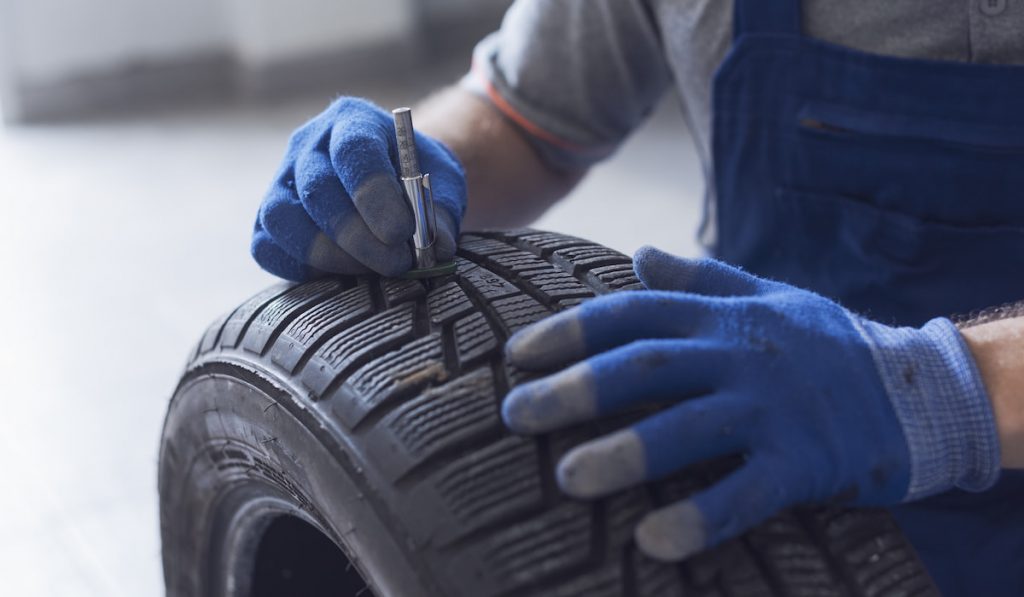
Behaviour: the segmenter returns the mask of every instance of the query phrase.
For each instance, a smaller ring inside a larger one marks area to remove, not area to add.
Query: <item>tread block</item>
[[[263,354],[269,343],[278,331],[278,326],[292,319],[303,310],[319,302],[326,296],[340,291],[343,287],[338,279],[327,278],[297,286],[269,302],[260,312],[246,331],[242,344],[243,348],[257,354]]]
[[[446,381],[448,375],[443,358],[441,334],[432,334],[407,344],[374,359],[353,372],[338,391],[338,399],[332,401],[332,408],[350,428],[356,426],[377,407],[398,397],[414,394],[429,384]]]
[[[551,256],[552,262],[557,264],[576,275],[580,272],[590,270],[598,267],[627,264],[631,264],[632,260],[627,256],[617,251],[600,245],[588,244],[559,249],[553,252]]]
[[[518,248],[494,239],[473,235],[464,235],[460,238],[459,249],[473,255],[484,257],[504,253],[515,252]]]
[[[527,252],[518,250],[513,253],[494,255],[488,259],[488,263],[492,264],[510,274],[522,277],[527,277],[544,273],[559,272],[551,263]]]
[[[839,596],[843,593],[838,587],[838,580],[833,573],[828,562],[823,556],[804,527],[796,517],[791,515],[780,515],[770,519],[756,528],[747,535],[748,542],[761,556],[762,565],[784,585],[796,594],[822,595],[822,597]]]
[[[215,348],[223,327],[228,318],[232,315],[233,311],[223,314],[214,321],[205,331],[198,345],[197,350],[193,358],[197,357]]]
[[[368,431],[367,444],[370,454],[375,456],[386,477],[393,480],[401,477],[436,454],[468,441],[485,436],[501,428],[497,399],[494,393],[494,381],[490,368],[482,368],[438,386],[433,387],[387,414],[379,425]]]
[[[519,236],[524,235],[537,233],[538,231],[529,227],[519,227],[521,228],[505,229],[496,229],[477,231],[474,234],[481,236],[497,238],[504,240],[512,239],[513,240],[517,239]]]
[[[426,294],[426,289],[423,283],[418,280],[395,278],[381,278],[380,283],[381,289],[386,305],[390,307],[402,303],[413,301]]]
[[[722,589],[726,595],[740,597],[766,597],[776,595],[748,548],[739,540],[733,540],[696,555],[684,564],[691,580],[697,587],[713,594],[717,594],[717,590]],[[812,593],[794,592],[793,597],[802,595],[828,597],[829,593]]]
[[[458,275],[473,288],[476,293],[485,300],[489,301],[504,297],[520,294],[519,290],[505,279],[494,273],[480,267],[474,263],[463,258],[455,258],[458,265]]]
[[[873,527],[875,534],[862,536],[862,540],[849,546],[842,554],[841,560],[858,583],[865,587],[865,595],[889,595],[893,586],[904,582],[914,576],[913,572],[923,576],[923,571],[917,565],[916,557],[896,527],[892,525],[889,532],[877,533],[877,526]]]
[[[522,383],[539,377],[539,374],[532,372],[528,372],[518,368],[506,361],[503,367],[504,373],[504,377],[510,389]]]
[[[378,353],[393,349],[414,336],[413,303],[406,303],[398,307],[380,313],[362,321],[341,333],[335,335],[321,346],[302,370],[301,382],[312,391],[314,399],[322,398],[335,379],[339,379],[350,368]]]
[[[470,366],[475,362],[489,356],[498,348],[498,341],[489,323],[482,313],[475,313],[457,321],[454,326],[458,362],[463,369]]]
[[[635,548],[627,554],[633,573],[633,583],[632,592],[623,594],[641,597],[679,597],[695,595],[702,595],[710,597],[716,593],[709,592],[700,593],[687,590],[677,566],[669,566],[651,559]]]
[[[582,284],[577,279],[562,271],[551,267],[551,269],[543,272],[533,272],[524,275],[526,282],[540,292],[554,300],[560,301],[576,298],[581,300],[595,296],[594,292]]]
[[[364,282],[355,287],[328,298],[315,307],[303,313],[290,323],[274,343],[270,353],[272,362],[294,373],[307,350],[325,338],[337,333],[358,321],[370,316],[373,311],[373,305],[369,287]]]
[[[437,325],[442,325],[454,320],[460,316],[473,310],[473,304],[459,285],[455,282],[449,282],[428,292],[427,302],[429,317],[432,324]]]
[[[428,503],[437,515],[416,520],[411,531],[419,541],[430,540],[432,544],[443,547],[477,530],[487,524],[525,512],[540,505],[543,499],[543,492],[540,480],[538,453],[534,442],[513,435],[458,459],[436,473],[432,478],[412,492],[409,499],[420,504]]]
[[[606,548],[610,556],[620,553],[623,548],[632,543],[634,530],[636,526],[652,508],[652,504],[645,489],[641,487],[616,494],[608,498],[604,504],[606,535]]]
[[[451,513],[464,524],[460,534],[487,521],[499,518],[502,513],[521,509],[539,503],[543,498],[537,449],[535,442],[513,435],[493,444],[454,463],[438,476],[436,488]],[[455,531],[456,527],[449,527],[443,530],[449,532]]]
[[[225,323],[219,337],[220,348],[234,348],[252,319],[265,305],[278,296],[290,289],[294,285],[287,283],[280,283],[268,288],[249,299],[235,310]]]
[[[483,596],[497,594],[495,589],[500,586],[502,594],[524,594],[523,586],[563,574],[568,570],[585,564],[593,550],[594,532],[590,507],[587,503],[566,501],[547,511],[497,532],[463,549],[461,555],[450,560],[446,576],[458,580],[462,594]]]
[[[915,561],[901,557],[901,561],[874,577],[869,581],[864,583],[864,595],[882,597],[897,594],[911,594],[910,590],[915,584],[923,590],[931,588],[924,578],[920,568]],[[938,595],[937,591],[912,593],[916,595]]]
[[[865,596],[883,596],[898,592],[905,594],[932,596],[939,594],[924,569],[920,566],[916,555],[886,511],[878,509],[843,510],[838,508],[829,508],[812,514],[832,556],[848,575],[864,588]]]
[[[553,312],[530,296],[520,295],[493,301],[492,305],[500,320],[504,330],[508,336],[529,325],[538,321]]]
[[[556,305],[556,310],[562,310],[569,309],[573,307],[578,306],[587,300],[587,298],[579,297],[574,298],[569,298],[558,301]]]
[[[620,566],[609,566],[602,568],[598,568],[592,572],[577,577],[571,581],[560,585],[549,591],[544,592],[552,597],[621,597],[626,594],[623,584],[622,570]]]
[[[563,234],[526,229],[522,231],[514,231],[502,234],[503,238],[508,238],[517,245],[539,256],[545,257],[555,250],[580,245],[593,245],[593,243],[584,239]]]
[[[607,292],[623,290],[643,290],[644,286],[636,276],[632,262],[620,264],[603,266],[594,268],[587,272],[585,278],[590,284],[603,289]]]

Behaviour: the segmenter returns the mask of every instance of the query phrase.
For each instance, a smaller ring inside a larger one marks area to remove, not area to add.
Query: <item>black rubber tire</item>
[[[646,511],[701,489],[736,463],[730,459],[698,466],[670,479],[593,502],[566,499],[554,485],[553,464],[572,445],[623,424],[629,417],[535,438],[514,436],[501,425],[498,406],[507,389],[526,377],[503,362],[502,343],[513,331],[597,294],[640,288],[627,256],[577,238],[530,230],[463,235],[456,276],[433,282],[367,278],[326,279],[299,285],[278,285],[258,294],[210,327],[197,347],[169,407],[161,446],[159,483],[164,570],[168,595],[186,597],[234,595],[558,596],[667,595],[814,595],[873,596],[938,594],[913,551],[885,511],[826,508],[787,511],[741,537],[674,567],[642,557],[631,540],[632,527]]]

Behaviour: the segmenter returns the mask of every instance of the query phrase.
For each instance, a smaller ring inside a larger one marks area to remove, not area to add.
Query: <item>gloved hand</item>
[[[398,178],[395,132],[392,115],[366,100],[348,97],[335,101],[327,110],[298,129],[290,139],[285,157],[260,209],[251,245],[252,255],[264,269],[282,278],[300,281],[330,273],[357,274],[372,271],[393,277],[413,267],[413,255],[410,242],[415,223]],[[466,187],[463,170],[454,154],[440,142],[417,132],[416,141],[422,172],[430,174],[437,215],[436,253],[440,262],[453,258],[460,225],[466,206]]]
[[[599,496],[669,474],[696,462],[728,454],[745,454],[745,464],[722,480],[688,499],[650,513],[635,530],[638,547],[654,558],[675,561],[736,535],[789,505],[836,500],[854,505],[890,505],[952,489],[984,490],[999,477],[999,447],[990,404],[974,363],[958,331],[948,319],[934,319],[919,329],[891,327],[862,319],[821,296],[785,284],[760,279],[715,260],[683,260],[649,247],[635,255],[636,273],[649,290],[604,296],[542,321],[512,337],[507,346],[507,360],[526,370],[551,370],[584,360],[549,376],[514,388],[503,401],[503,419],[515,432],[538,433],[653,402],[670,406],[633,426],[578,446],[563,457],[555,471],[560,488],[579,499]]]

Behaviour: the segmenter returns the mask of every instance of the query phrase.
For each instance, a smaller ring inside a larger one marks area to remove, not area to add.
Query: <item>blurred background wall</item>
[[[374,56],[374,68],[411,68],[431,53],[438,54],[460,47],[489,28],[511,0],[100,0],[0,0],[0,93],[5,121],[46,121],[143,103],[181,101],[219,95],[263,96],[296,93],[318,79],[316,73],[330,70],[335,77],[361,74],[359,56]]]

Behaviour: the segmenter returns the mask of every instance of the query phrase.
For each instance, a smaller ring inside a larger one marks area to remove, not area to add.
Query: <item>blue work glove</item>
[[[373,272],[394,277],[410,269],[414,263],[410,240],[414,231],[414,220],[399,181],[395,132],[392,115],[366,100],[347,97],[335,101],[323,112],[293,133],[281,166],[260,208],[251,246],[253,256],[262,268],[280,277],[299,282],[331,273],[358,274]],[[417,133],[416,142],[422,172],[430,174],[437,215],[436,253],[442,262],[452,259],[466,203],[466,186],[463,170],[454,154],[436,139]]]
[[[557,466],[557,482],[566,493],[579,498],[596,497],[670,474],[697,462],[729,454],[745,454],[744,464],[717,483],[687,499],[648,514],[634,533],[640,549],[656,559],[675,561],[734,536],[790,505],[830,501],[859,505],[891,505],[956,488],[977,491],[991,487],[1000,473],[1000,453],[991,408],[975,365],[958,331],[948,319],[934,319],[919,329],[891,327],[860,318],[830,300],[786,284],[760,279],[715,260],[683,260],[648,247],[635,256],[635,270],[649,291],[619,293],[601,297],[537,323],[513,336],[507,344],[507,359],[522,369],[538,371],[570,367],[512,389],[503,403],[503,419],[515,432],[538,433],[645,405],[669,405],[635,425],[576,447],[564,456]]]

